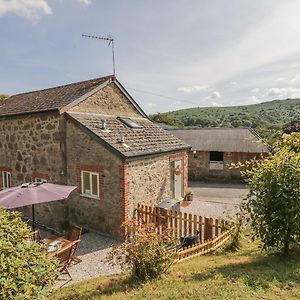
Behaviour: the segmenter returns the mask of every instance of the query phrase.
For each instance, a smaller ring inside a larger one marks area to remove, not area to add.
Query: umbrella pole
[[[32,230],[35,231],[35,215],[34,206],[32,203]]]

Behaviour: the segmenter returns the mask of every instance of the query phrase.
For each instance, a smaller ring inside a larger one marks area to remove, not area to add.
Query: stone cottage
[[[24,182],[41,181],[78,186],[77,190],[66,200],[36,205],[36,219],[42,223],[57,228],[66,227],[69,222],[94,230],[116,236],[121,234],[120,227],[121,223],[131,217],[138,202],[154,205],[165,199],[183,197],[187,188],[188,166],[187,152],[189,145],[152,123],[144,112],[114,76],[100,78],[12,96],[0,104],[0,182],[1,188],[18,185]]]
[[[169,132],[192,146],[192,148],[188,155],[189,155],[189,162],[188,167],[190,180],[196,180],[209,179],[209,178],[226,180],[235,179],[241,179],[240,169],[230,169],[229,167],[231,163],[244,162],[252,158],[264,155],[270,151],[270,147],[266,144],[254,130],[249,128],[201,128],[197,129],[168,129]]]

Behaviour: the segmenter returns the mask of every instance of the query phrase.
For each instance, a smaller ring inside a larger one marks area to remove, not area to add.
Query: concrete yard
[[[194,195],[194,199],[189,206],[185,207],[177,206],[176,210],[180,210],[182,212],[190,213],[207,217],[220,218],[224,217],[225,218],[234,216],[237,211],[238,213],[239,205],[246,196],[248,191],[243,184],[210,183],[194,182],[189,182],[189,188],[193,191]]]

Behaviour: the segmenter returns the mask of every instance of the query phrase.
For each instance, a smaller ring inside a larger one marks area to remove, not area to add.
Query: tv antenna
[[[111,44],[112,48],[112,53],[113,69],[113,75],[115,75],[115,62],[114,45],[114,40],[111,36],[110,34],[106,37],[97,36],[82,34],[82,37],[93,39],[97,39],[101,40],[108,41],[108,45],[110,46]]]

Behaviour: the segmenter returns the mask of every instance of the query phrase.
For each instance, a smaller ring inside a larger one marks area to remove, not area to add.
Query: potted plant
[[[185,200],[188,201],[192,201],[193,199],[193,191],[192,190],[188,190],[185,196]]]

